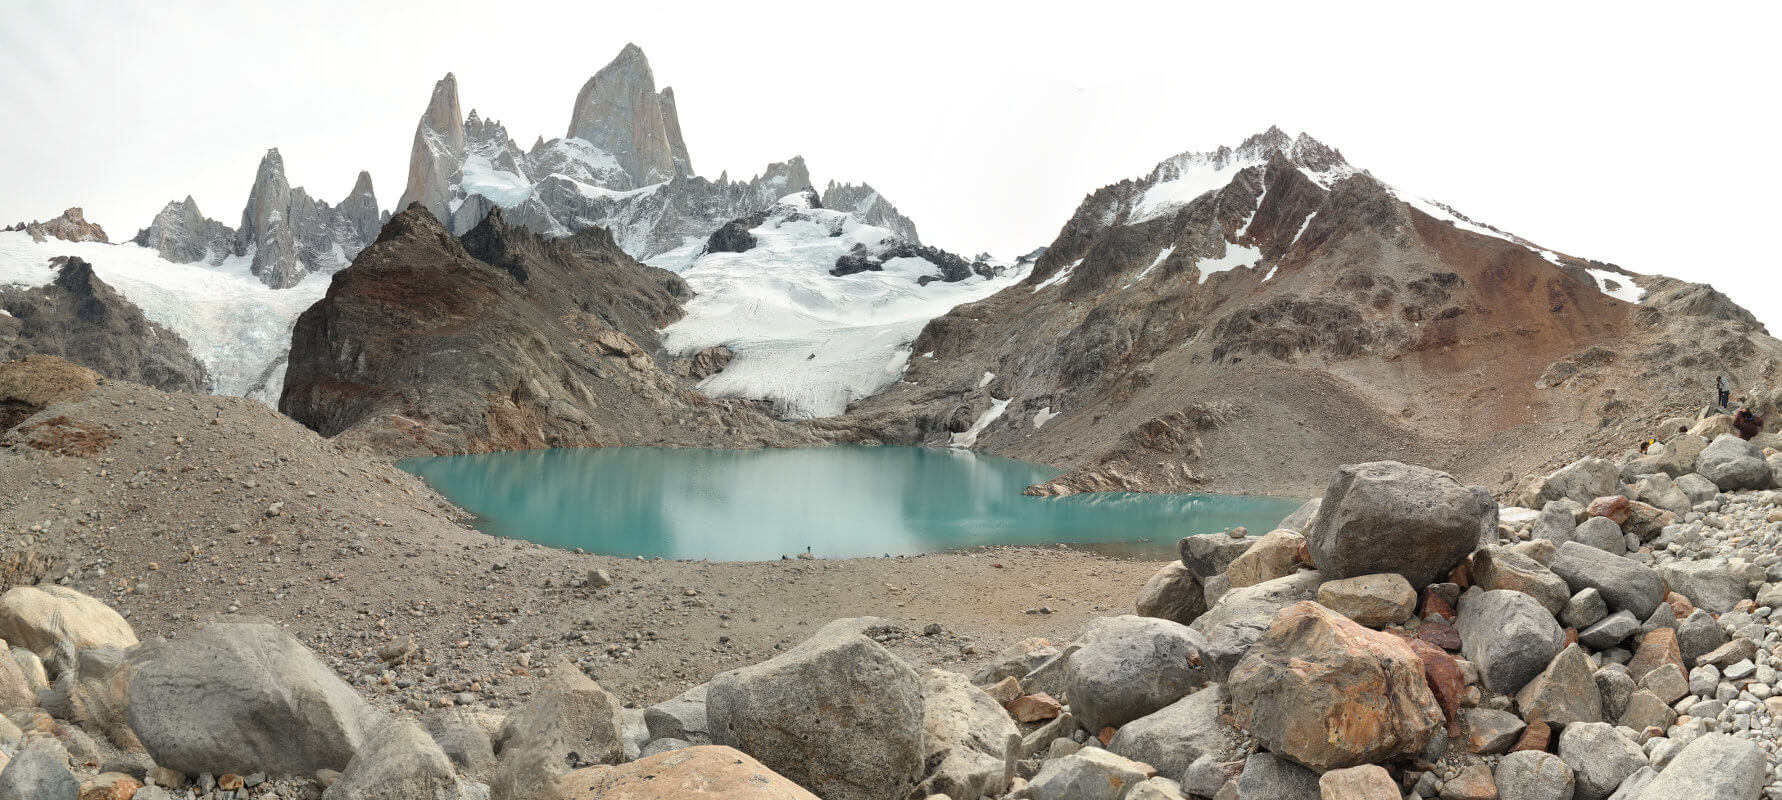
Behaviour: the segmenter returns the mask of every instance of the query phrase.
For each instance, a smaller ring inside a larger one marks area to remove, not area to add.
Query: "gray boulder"
[[[1602,651],[1615,646],[1641,630],[1641,622],[1630,611],[1616,611],[1579,632],[1579,642],[1595,651]]]
[[[1678,643],[1685,662],[1695,664],[1696,660],[1729,642],[1729,637],[1712,614],[1704,609],[1698,608],[1686,618],[1678,623]]]
[[[1589,588],[1596,588],[1612,609],[1629,611],[1642,620],[1651,615],[1663,598],[1664,584],[1657,572],[1631,559],[1617,556],[1600,549],[1576,542],[1567,542],[1560,546],[1551,566],[1552,571],[1564,579],[1574,592]]]
[[[1206,637],[1203,659],[1210,680],[1223,681],[1270,624],[1274,616],[1280,609],[1297,602],[1316,599],[1323,580],[1321,573],[1314,571],[1303,571],[1296,574],[1227,592],[1208,612],[1197,619],[1192,627]]]
[[[128,723],[157,764],[189,774],[266,772],[277,775],[312,775],[318,769],[344,770],[362,745],[367,726],[381,721],[364,700],[298,641],[269,623],[236,622],[209,624],[184,640],[143,645],[135,655],[136,671],[129,683]]]
[[[1284,529],[1304,534],[1308,530],[1318,513],[1322,502],[1322,498],[1314,498],[1304,503],[1277,525],[1275,529]]]
[[[1721,434],[1700,453],[1695,471],[1722,491],[1761,489],[1770,486],[1771,474],[1762,454],[1755,446],[1733,434]]]
[[[1660,573],[1666,584],[1689,599],[1696,607],[1718,614],[1729,612],[1741,600],[1748,599],[1747,582],[1742,570],[1737,568],[1724,557],[1701,560],[1679,560],[1664,564]]]
[[[1494,775],[1500,800],[1573,800],[1575,779],[1572,769],[1559,757],[1547,752],[1529,750],[1510,753],[1502,758]]]
[[[1586,588],[1570,597],[1560,615],[1560,621],[1566,627],[1582,630],[1604,619],[1609,614],[1606,602],[1595,588]]]
[[[1578,525],[1573,534],[1574,541],[1617,555],[1622,555],[1627,552],[1626,539],[1619,525],[1607,517],[1592,517]]]
[[[1239,798],[1269,798],[1273,800],[1320,800],[1319,773],[1266,751],[1261,751],[1247,757],[1237,785]]]
[[[1467,592],[1461,599],[1456,627],[1460,635],[1464,657],[1478,665],[1486,689],[1501,694],[1513,694],[1542,671],[1564,647],[1565,635],[1550,613],[1528,595],[1513,590]]]
[[[1678,488],[1685,493],[1692,505],[1705,502],[1711,500],[1719,494],[1719,489],[1713,482],[1695,473],[1687,473],[1676,478],[1675,483]]]
[[[526,800],[548,797],[559,775],[588,766],[621,763],[624,751],[623,718],[619,701],[571,663],[560,662],[552,666],[550,677],[526,705],[507,716],[499,733],[500,755],[490,786],[496,800]]]
[[[1230,760],[1234,755],[1231,744],[1239,739],[1237,731],[1222,718],[1222,707],[1227,701],[1227,694],[1222,684],[1212,684],[1156,712],[1121,726],[1107,747],[1115,753],[1153,766],[1164,775],[1182,775],[1195,760],[1209,756],[1219,761]]]
[[[464,707],[451,707],[434,710],[422,716],[421,724],[434,742],[452,763],[462,768],[469,774],[481,776],[496,763],[490,734],[474,719],[474,712]]]
[[[1178,550],[1182,564],[1199,578],[1203,580],[1225,572],[1229,567],[1230,563],[1240,556],[1256,541],[1253,537],[1233,537],[1224,533],[1209,533],[1183,537],[1178,544]]]
[[[1693,503],[1690,497],[1669,476],[1659,473],[1640,480],[1636,486],[1636,499],[1680,516],[1688,513]]]
[[[1087,730],[1098,731],[1105,726],[1118,727],[1167,706],[1208,682],[1204,668],[1197,666],[1207,639],[1190,627],[1164,620],[1129,615],[1092,619],[1078,639],[1083,646],[1066,664],[1066,694],[1073,713]]]
[[[646,758],[664,753],[696,746],[693,742],[671,737],[652,740],[640,749],[639,758]]]
[[[1680,800],[1684,798],[1715,798],[1719,800],[1757,800],[1763,789],[1766,766],[1764,751],[1757,743],[1720,733],[1709,733],[1688,743],[1638,796],[1636,800]]]
[[[1547,502],[1564,498],[1586,506],[1597,497],[1616,494],[1619,490],[1620,470],[1611,462],[1604,459],[1587,457],[1568,465],[1538,481],[1531,489],[1529,507],[1543,507]]]
[[[1517,706],[1527,722],[1543,721],[1555,727],[1567,726],[1581,722],[1599,722],[1603,720],[1602,698],[1595,681],[1591,659],[1580,646],[1575,644],[1565,648],[1547,667],[1519,690],[1516,695]]]
[[[415,722],[404,719],[391,719],[369,733],[365,744],[334,783],[323,794],[323,800],[456,800],[459,796],[459,783],[449,758]]]
[[[81,787],[68,768],[66,753],[51,740],[40,739],[17,754],[0,772],[0,800],[77,800]]]
[[[1561,759],[1573,770],[1575,779],[1575,799],[1580,800],[1606,800],[1627,777],[1646,764],[1646,757],[1639,745],[1621,735],[1611,724],[1600,722],[1582,722],[1566,726],[1559,739],[1558,752]]]
[[[1188,567],[1179,561],[1166,564],[1152,576],[1141,590],[1135,604],[1139,616],[1153,617],[1188,625],[1205,612],[1207,607],[1205,593],[1200,578]]]
[[[1622,781],[1621,786],[1610,796],[1609,800],[1634,800],[1657,776],[1658,772],[1650,765],[1642,767]]]
[[[1696,472],[1698,457],[1710,442],[1704,437],[1691,434],[1677,435],[1666,442],[1663,453],[1658,457],[1658,470],[1674,478]]]
[[[1063,758],[1048,760],[1030,783],[1030,793],[1034,800],[1123,800],[1128,789],[1144,781],[1155,773],[1147,765],[1135,762],[1100,748],[1086,748]]]
[[[770,660],[714,676],[707,691],[707,710],[711,732],[718,744],[734,747],[765,763],[772,770],[828,800],[874,800],[908,795],[923,775],[923,705],[920,679],[915,670],[862,632],[895,627],[889,620],[863,618],[834,621],[794,648]]]
[[[1576,516],[1582,512],[1583,506],[1568,499],[1561,499],[1546,502],[1531,532],[1532,539],[1551,541],[1556,545],[1573,540],[1573,534],[1577,526]]]
[[[1464,486],[1446,473],[1391,461],[1340,466],[1331,481],[1306,539],[1313,564],[1329,580],[1396,571],[1418,588],[1440,580],[1478,546],[1496,537],[1498,505],[1484,488]]]
[[[1556,615],[1563,611],[1573,594],[1564,580],[1538,561],[1509,548],[1494,545],[1481,548],[1473,555],[1472,572],[1475,585],[1486,590],[1506,590],[1519,591],[1532,597],[1551,613]]]
[[[989,660],[973,677],[973,682],[979,686],[994,684],[1010,677],[1024,680],[1034,669],[1059,655],[1061,649],[1044,638],[1030,638],[1018,642]]]
[[[932,668],[921,676],[924,752],[927,763],[933,764],[928,775],[918,787],[916,796],[943,794],[953,798],[973,798],[1000,794],[1003,790],[1005,752],[1011,736],[1019,736],[1019,730],[1006,710],[984,691],[972,685],[964,675]]]
[[[675,738],[702,744],[712,743],[707,714],[707,692],[710,684],[700,684],[671,699],[646,708],[643,715],[650,739]]]

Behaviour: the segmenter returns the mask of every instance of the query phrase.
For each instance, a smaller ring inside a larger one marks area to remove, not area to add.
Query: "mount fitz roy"
[[[674,252],[678,265],[690,261],[713,231],[731,220],[760,211],[781,198],[814,188],[806,165],[800,156],[768,165],[761,174],[745,182],[733,182],[723,174],[715,182],[696,175],[682,134],[671,87],[656,91],[654,77],[643,51],[628,44],[616,59],[588,80],[577,96],[565,137],[539,141],[523,152],[500,122],[461,112],[455,76],[449,74],[437,83],[415,132],[407,185],[399,207],[418,202],[456,234],[467,232],[498,206],[510,222],[549,236],[564,236],[594,226],[612,229],[621,248],[643,262]],[[864,223],[886,227],[913,243],[918,241],[915,226],[869,186],[829,183],[821,197],[822,206],[853,212]]]
[[[1377,457],[1432,464],[1506,495],[1577,447],[1607,452],[1701,406],[1716,371],[1749,388],[1774,383],[1782,347],[1752,316],[1710,287],[1622,269],[1545,248],[1385,183],[1318,141],[1271,128],[1235,146],[1182,154],[1090,195],[1049,245],[1014,261],[962,257],[921,244],[915,225],[869,185],[829,182],[819,193],[801,157],[774,163],[746,181],[698,176],[671,88],[659,88],[642,50],[629,45],[578,92],[562,135],[521,149],[500,122],[461,107],[453,74],[436,83],[413,135],[409,173],[395,215],[379,208],[367,173],[337,206],[290,186],[277,149],[263,159],[237,227],[205,217],[190,198],[170,203],[128,244],[114,245],[78,212],[0,232],[0,285],[50,286],[70,255],[165,334],[155,338],[157,370],[89,364],[116,377],[154,375],[272,402],[319,431],[390,453],[446,453],[563,445],[799,445],[833,441],[968,447],[1057,466],[1066,474],[1032,492],[1197,490],[1315,493],[1338,462]],[[131,354],[86,338],[78,351]]]

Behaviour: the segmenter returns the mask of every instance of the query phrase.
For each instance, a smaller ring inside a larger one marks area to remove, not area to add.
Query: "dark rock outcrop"
[[[144,384],[168,391],[208,393],[212,382],[204,366],[193,356],[186,341],[176,333],[146,318],[142,311],[96,275],[91,265],[78,257],[60,257],[57,277],[51,284],[26,290],[0,290],[0,359],[0,363],[38,353],[59,356],[113,378]]]
[[[280,410],[326,436],[341,435],[398,453],[456,453],[548,447],[671,444],[714,446],[789,445],[814,442],[809,435],[748,409],[710,400],[681,385],[685,379],[671,373],[655,330],[680,317],[687,286],[674,274],[641,265],[621,251],[605,229],[591,229],[569,237],[548,240],[493,213],[459,240],[420,205],[413,205],[387,223],[378,240],[335,278],[327,296],[298,319]]]

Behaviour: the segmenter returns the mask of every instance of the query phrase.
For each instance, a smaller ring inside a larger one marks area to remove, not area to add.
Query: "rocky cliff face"
[[[733,181],[725,174],[713,181],[695,175],[670,88],[656,89],[652,69],[640,48],[630,45],[586,83],[576,99],[566,137],[546,141],[541,138],[527,151],[519,147],[501,124],[472,111],[462,118],[455,79],[449,74],[437,84],[417,128],[403,205],[418,201],[459,235],[476,226],[492,209],[503,209],[509,221],[549,236],[566,236],[595,225],[610,229],[619,245],[633,257],[679,270],[696,258],[709,235],[727,222],[763,210],[783,197],[814,187],[802,157],[772,164],[748,181]],[[915,226],[869,186],[832,185],[828,197],[867,223],[887,228],[916,243]]]
[[[822,207],[848,212],[867,224],[887,228],[911,243],[920,243],[915,224],[907,217],[903,215],[868,184],[841,184],[830,180],[821,196]]]
[[[678,363],[664,354],[655,329],[680,317],[687,286],[675,275],[636,263],[601,229],[550,240],[513,225],[495,211],[459,240],[418,203],[392,219],[377,241],[335,278],[327,296],[297,321],[280,409],[313,429],[398,453],[454,453],[546,447],[667,444],[717,446],[795,445],[815,442],[814,437],[741,405],[710,400],[682,386],[694,365]]]
[[[212,380],[179,334],[147,319],[141,310],[96,276],[91,265],[79,258],[69,257],[56,259],[57,276],[52,283],[31,289],[0,289],[0,363],[39,353],[59,356],[112,378],[146,384],[166,391],[209,392]]]
[[[622,190],[693,175],[690,159],[682,137],[671,89],[656,93],[653,74],[643,51],[634,44],[627,44],[616,58],[587,81],[578,94],[566,137],[581,140],[612,156],[630,185],[607,187]]]
[[[361,172],[349,196],[337,206],[310,197],[303,188],[290,186],[279,151],[274,147],[263,157],[237,229],[203,216],[193,198],[168,203],[150,225],[131,239],[135,244],[154,249],[164,258],[175,263],[205,262],[217,267],[233,256],[248,259],[251,272],[272,288],[288,288],[314,272],[328,273],[344,268],[358,251],[374,240],[384,218],[378,208],[369,173]]]
[[[1431,463],[1506,492],[1542,448],[1556,449],[1663,416],[1668,408],[1709,397],[1700,381],[1723,369],[1751,381],[1771,373],[1781,349],[1747,316],[1692,289],[1553,252],[1386,185],[1317,141],[1272,129],[1233,148],[1176,156],[1145,177],[1102,188],[1084,202],[1022,284],[933,320],[917,340],[904,380],[834,424],[854,436],[887,442],[974,444],[992,452],[1062,465],[1072,470],[1044,493],[1096,490],[1315,490],[1344,459],[1386,458]],[[1579,383],[1541,380],[1547,370],[1590,375]],[[1510,456],[1508,442],[1541,441]],[[1681,345],[1717,338],[1723,349]]]
[[[44,222],[17,223],[3,229],[9,231],[24,231],[30,234],[34,241],[42,242],[50,238],[55,238],[73,242],[110,242],[101,226],[84,219],[83,209],[75,207],[66,210],[59,216]]]
[[[188,195],[183,201],[171,201],[158,213],[149,227],[141,230],[132,240],[134,244],[156,250],[162,258],[175,263],[192,263],[201,262],[217,266],[234,253],[235,230],[219,222],[204,216],[192,197]]]

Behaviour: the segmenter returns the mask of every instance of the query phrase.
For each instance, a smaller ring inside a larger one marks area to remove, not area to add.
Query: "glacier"
[[[858,246],[875,255],[902,241],[892,230],[862,222],[847,212],[812,207],[807,196],[789,195],[770,208],[764,222],[750,230],[757,244],[744,252],[703,253],[686,265],[680,252],[648,263],[679,272],[697,294],[685,306],[686,317],[662,330],[669,351],[682,354],[724,345],[736,355],[723,370],[701,381],[698,388],[709,396],[767,401],[781,417],[816,418],[841,415],[851,402],[876,394],[901,378],[911,354],[911,344],[928,321],[961,304],[983,299],[1024,279],[1030,266],[1013,267],[988,278],[976,274],[956,282],[918,280],[940,275],[939,266],[923,258],[905,256],[885,259],[882,270],[832,276],[837,260]]]
[[[181,335],[212,376],[214,393],[250,397],[276,407],[283,384],[283,370],[296,318],[325,294],[332,277],[312,272],[291,288],[273,289],[252,273],[253,253],[228,257],[217,268],[198,263],[179,264],[162,259],[156,250],[127,243],[69,242],[57,239],[35,242],[24,232],[0,232],[0,285],[42,286],[54,280],[56,272],[49,262],[56,256],[77,256],[92,264],[96,274],[144,312],[145,316]]]

